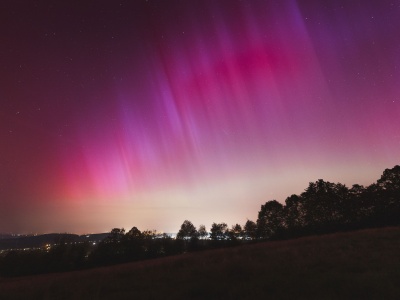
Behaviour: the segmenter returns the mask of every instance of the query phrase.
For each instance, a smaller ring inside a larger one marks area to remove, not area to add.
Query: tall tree
[[[124,239],[124,244],[126,251],[126,255],[127,259],[139,259],[143,257],[144,255],[143,247],[144,243],[143,236],[142,232],[136,227],[134,227],[126,233]]]
[[[257,234],[259,238],[266,239],[270,238],[275,237],[280,234],[283,230],[285,226],[284,217],[284,208],[282,204],[275,200],[266,202],[262,207],[261,205],[261,209],[258,214],[257,225]]]
[[[228,228],[226,223],[213,223],[210,230],[210,239],[214,241],[219,241],[226,240],[228,237],[227,232]]]
[[[378,184],[382,189],[396,191],[400,191],[400,166],[398,165],[397,165],[391,169],[385,169],[381,177],[377,182]]]
[[[206,239],[208,237],[208,233],[206,229],[205,225],[200,225],[198,231],[198,235],[200,239]]]
[[[177,239],[190,240],[194,239],[198,237],[198,233],[195,226],[190,221],[186,220],[185,220],[181,226],[181,227],[177,235]]]
[[[244,226],[244,239],[249,240],[255,240],[257,236],[257,225],[254,221],[248,220],[247,220]]]
[[[377,216],[380,220],[381,225],[396,225],[400,224],[400,166],[397,165],[391,169],[385,169],[380,179],[376,182],[377,189],[375,192],[375,197],[379,201],[376,205]]]
[[[371,205],[366,193],[366,189],[363,185],[355,184],[348,190],[349,200],[349,205],[348,210],[346,215],[349,223],[352,224],[352,228],[356,228],[360,227],[363,222],[364,224],[371,214]]]
[[[92,252],[91,259],[95,262],[101,264],[105,264],[117,262],[121,262],[125,258],[126,250],[124,244],[125,230],[122,228],[113,228],[108,236],[102,241],[99,244],[95,251]]]
[[[134,227],[126,233],[125,237],[129,240],[133,240],[140,239],[142,238],[142,234],[140,230],[136,227]]]
[[[314,183],[310,181],[308,188],[301,195],[303,202],[305,214],[305,220],[308,227],[314,232],[324,232],[336,230],[338,229],[339,224],[344,224],[346,217],[348,203],[350,200],[348,187],[339,183],[335,184],[321,179]]]
[[[119,243],[123,238],[125,233],[125,229],[123,228],[113,228],[108,236],[106,237],[104,241],[107,243]]]
[[[284,214],[285,218],[286,225],[289,232],[294,233],[300,230],[306,225],[305,217],[305,213],[304,209],[303,200],[300,196],[293,194],[285,200]]]
[[[244,234],[242,227],[240,224],[234,224],[236,225],[232,225],[231,229],[227,231],[229,239],[232,241],[238,241],[242,239]]]

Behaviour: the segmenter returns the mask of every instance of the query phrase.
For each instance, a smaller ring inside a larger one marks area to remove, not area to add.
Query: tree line
[[[88,243],[76,244],[61,242],[50,249],[29,251],[9,251],[0,257],[0,274],[4,276],[11,276],[70,270],[179,254],[191,251],[197,251],[211,248],[232,246],[247,243],[272,240],[285,239],[303,236],[366,228],[400,225],[400,166],[396,165],[394,168],[385,170],[380,178],[374,183],[366,187],[356,184],[350,188],[340,183],[332,183],[321,179],[310,183],[302,194],[289,196],[283,204],[275,200],[271,200],[262,205],[256,221],[248,220],[244,225],[236,224],[230,227],[224,222],[211,224],[209,233],[203,224],[196,228],[190,220],[184,220],[175,238],[152,230],[140,231],[136,226],[126,232],[123,228],[114,228],[107,237],[95,246]]]

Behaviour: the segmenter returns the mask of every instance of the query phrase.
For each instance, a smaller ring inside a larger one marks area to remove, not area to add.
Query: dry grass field
[[[400,228],[385,228],[302,238],[293,240],[261,243],[230,248],[213,250],[145,261],[81,271],[16,278],[0,278],[0,299],[256,299],[261,297],[265,299],[400,299]]]

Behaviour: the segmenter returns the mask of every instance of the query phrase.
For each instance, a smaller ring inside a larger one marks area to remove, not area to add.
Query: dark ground
[[[14,278],[0,278],[0,299],[255,299],[261,297],[265,299],[400,299],[400,228],[394,227],[302,238],[288,241],[268,242],[207,251],[145,261],[81,271]]]

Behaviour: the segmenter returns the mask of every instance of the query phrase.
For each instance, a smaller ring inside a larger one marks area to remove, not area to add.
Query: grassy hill
[[[303,238],[287,241],[269,242],[181,255],[159,259],[81,271],[16,278],[0,278],[0,299],[255,299],[261,297],[267,299],[400,299],[400,228],[395,228],[374,229]]]

